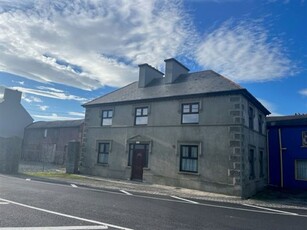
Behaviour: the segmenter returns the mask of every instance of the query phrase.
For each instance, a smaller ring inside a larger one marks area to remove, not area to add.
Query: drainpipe
[[[280,161],[280,171],[281,183],[281,187],[282,189],[284,185],[283,176],[283,150],[286,150],[286,148],[283,148],[282,145],[282,133],[280,128],[278,129],[279,139],[279,145]]]
[[[267,156],[267,168],[268,170],[267,169],[268,176],[267,174],[268,178],[268,184],[270,184],[270,161],[269,157],[270,158],[269,143],[269,130],[267,130],[266,142]]]

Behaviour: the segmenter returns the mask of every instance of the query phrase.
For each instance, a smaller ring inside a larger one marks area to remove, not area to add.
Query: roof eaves
[[[86,107],[94,107],[103,105],[104,106],[116,105],[127,104],[143,102],[160,101],[174,99],[192,98],[199,97],[218,96],[226,95],[241,94],[243,89],[233,89],[235,90],[230,90],[211,92],[204,93],[190,94],[180,95],[172,96],[160,97],[141,99],[130,100],[124,101],[120,101],[108,102],[96,104],[86,105]]]
[[[94,102],[106,96],[114,93],[118,91],[128,87],[133,84],[137,83],[137,81],[136,81],[134,82],[133,82],[123,87],[117,89],[113,91],[103,95],[90,101],[83,104],[80,106],[85,107],[91,105],[93,105],[93,101]],[[96,103],[99,104],[101,103]],[[96,105],[95,103],[94,105]]]
[[[243,95],[248,99],[263,112],[264,112],[265,115],[268,115],[272,113],[262,105],[248,90],[244,88],[241,89]]]

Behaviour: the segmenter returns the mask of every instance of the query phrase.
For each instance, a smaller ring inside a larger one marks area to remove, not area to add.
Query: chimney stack
[[[155,79],[163,78],[163,73],[151,66],[147,64],[143,64],[139,65],[139,83],[139,88],[143,88],[145,87],[151,82]]]
[[[4,98],[4,102],[15,103],[20,103],[21,99],[21,97],[22,93],[16,90],[12,90],[12,89],[5,88],[4,95],[3,100]]]
[[[173,58],[168,59],[164,60],[165,62],[165,82],[166,84],[170,84],[174,82],[181,74],[187,74],[189,71],[189,69],[182,64],[180,62]]]

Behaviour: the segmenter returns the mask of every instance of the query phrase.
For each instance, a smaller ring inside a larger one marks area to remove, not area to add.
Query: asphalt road
[[[64,230],[71,229],[154,229],[249,229],[288,229],[307,229],[307,211],[301,210],[292,210],[270,209],[253,206],[195,200],[185,200],[178,197],[154,196],[131,193],[124,191],[117,191],[93,189],[70,185],[40,182],[13,177],[0,174],[0,229],[60,229]]]

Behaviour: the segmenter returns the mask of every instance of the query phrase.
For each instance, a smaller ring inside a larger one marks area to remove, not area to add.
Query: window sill
[[[96,163],[96,166],[109,167],[109,164],[107,163]]]
[[[199,125],[199,123],[181,123],[181,125]]]
[[[200,173],[197,172],[193,173],[195,172],[191,172],[179,171],[178,174],[185,175],[198,176],[200,176]]]

